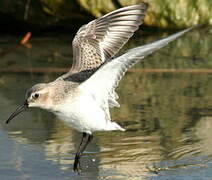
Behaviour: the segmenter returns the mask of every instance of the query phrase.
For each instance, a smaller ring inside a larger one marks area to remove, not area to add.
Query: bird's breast
[[[76,129],[81,132],[91,132],[100,130],[104,130],[104,129],[106,125],[105,113],[95,100],[94,101],[93,97],[86,94],[83,94],[69,101],[68,100],[62,104],[60,106],[54,113],[62,120],[64,121],[72,127]]]

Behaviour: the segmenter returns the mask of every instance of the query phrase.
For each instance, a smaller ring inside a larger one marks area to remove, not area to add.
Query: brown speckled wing
[[[119,9],[112,12],[81,27],[77,33],[73,41],[73,64],[71,70],[65,75],[63,77],[73,80],[80,81],[80,79],[85,80],[98,69],[98,67],[108,60],[112,58],[128,40],[138,28],[140,24],[142,24],[145,14],[147,7],[147,3],[140,3],[142,4],[130,6]]]

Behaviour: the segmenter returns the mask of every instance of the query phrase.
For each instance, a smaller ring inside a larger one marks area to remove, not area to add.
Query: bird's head
[[[27,109],[31,107],[36,107],[44,109],[48,109],[49,103],[48,105],[49,95],[50,93],[48,84],[44,83],[40,83],[35,85],[26,92],[26,94],[25,98],[24,103],[17,108],[10,116],[6,122],[7,123],[8,123],[16,116]]]

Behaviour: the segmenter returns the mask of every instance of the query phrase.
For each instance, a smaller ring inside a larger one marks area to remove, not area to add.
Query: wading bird
[[[73,64],[69,72],[61,76],[54,81],[49,83],[41,83],[35,85],[27,91],[24,103],[19,107],[11,115],[6,122],[7,123],[17,115],[28,108],[33,107],[41,108],[52,112],[69,125],[78,131],[83,133],[81,142],[77,151],[73,167],[74,171],[79,172],[80,168],[80,158],[86,147],[92,139],[92,133],[96,131],[104,131],[119,130],[124,131],[125,129],[111,120],[109,109],[111,107],[119,107],[118,98],[115,89],[129,67],[153,52],[169,43],[191,29],[187,29],[155,42],[132,49],[119,57],[113,58],[114,56],[139,27],[143,20],[147,9],[147,3],[138,4],[126,7],[116,10],[88,23],[80,28],[73,41]]]

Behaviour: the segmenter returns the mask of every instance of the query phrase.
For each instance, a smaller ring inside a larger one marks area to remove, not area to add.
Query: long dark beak
[[[16,116],[27,109],[28,107],[28,103],[26,100],[22,105],[17,108],[10,116],[6,122],[7,125],[15,116]]]

